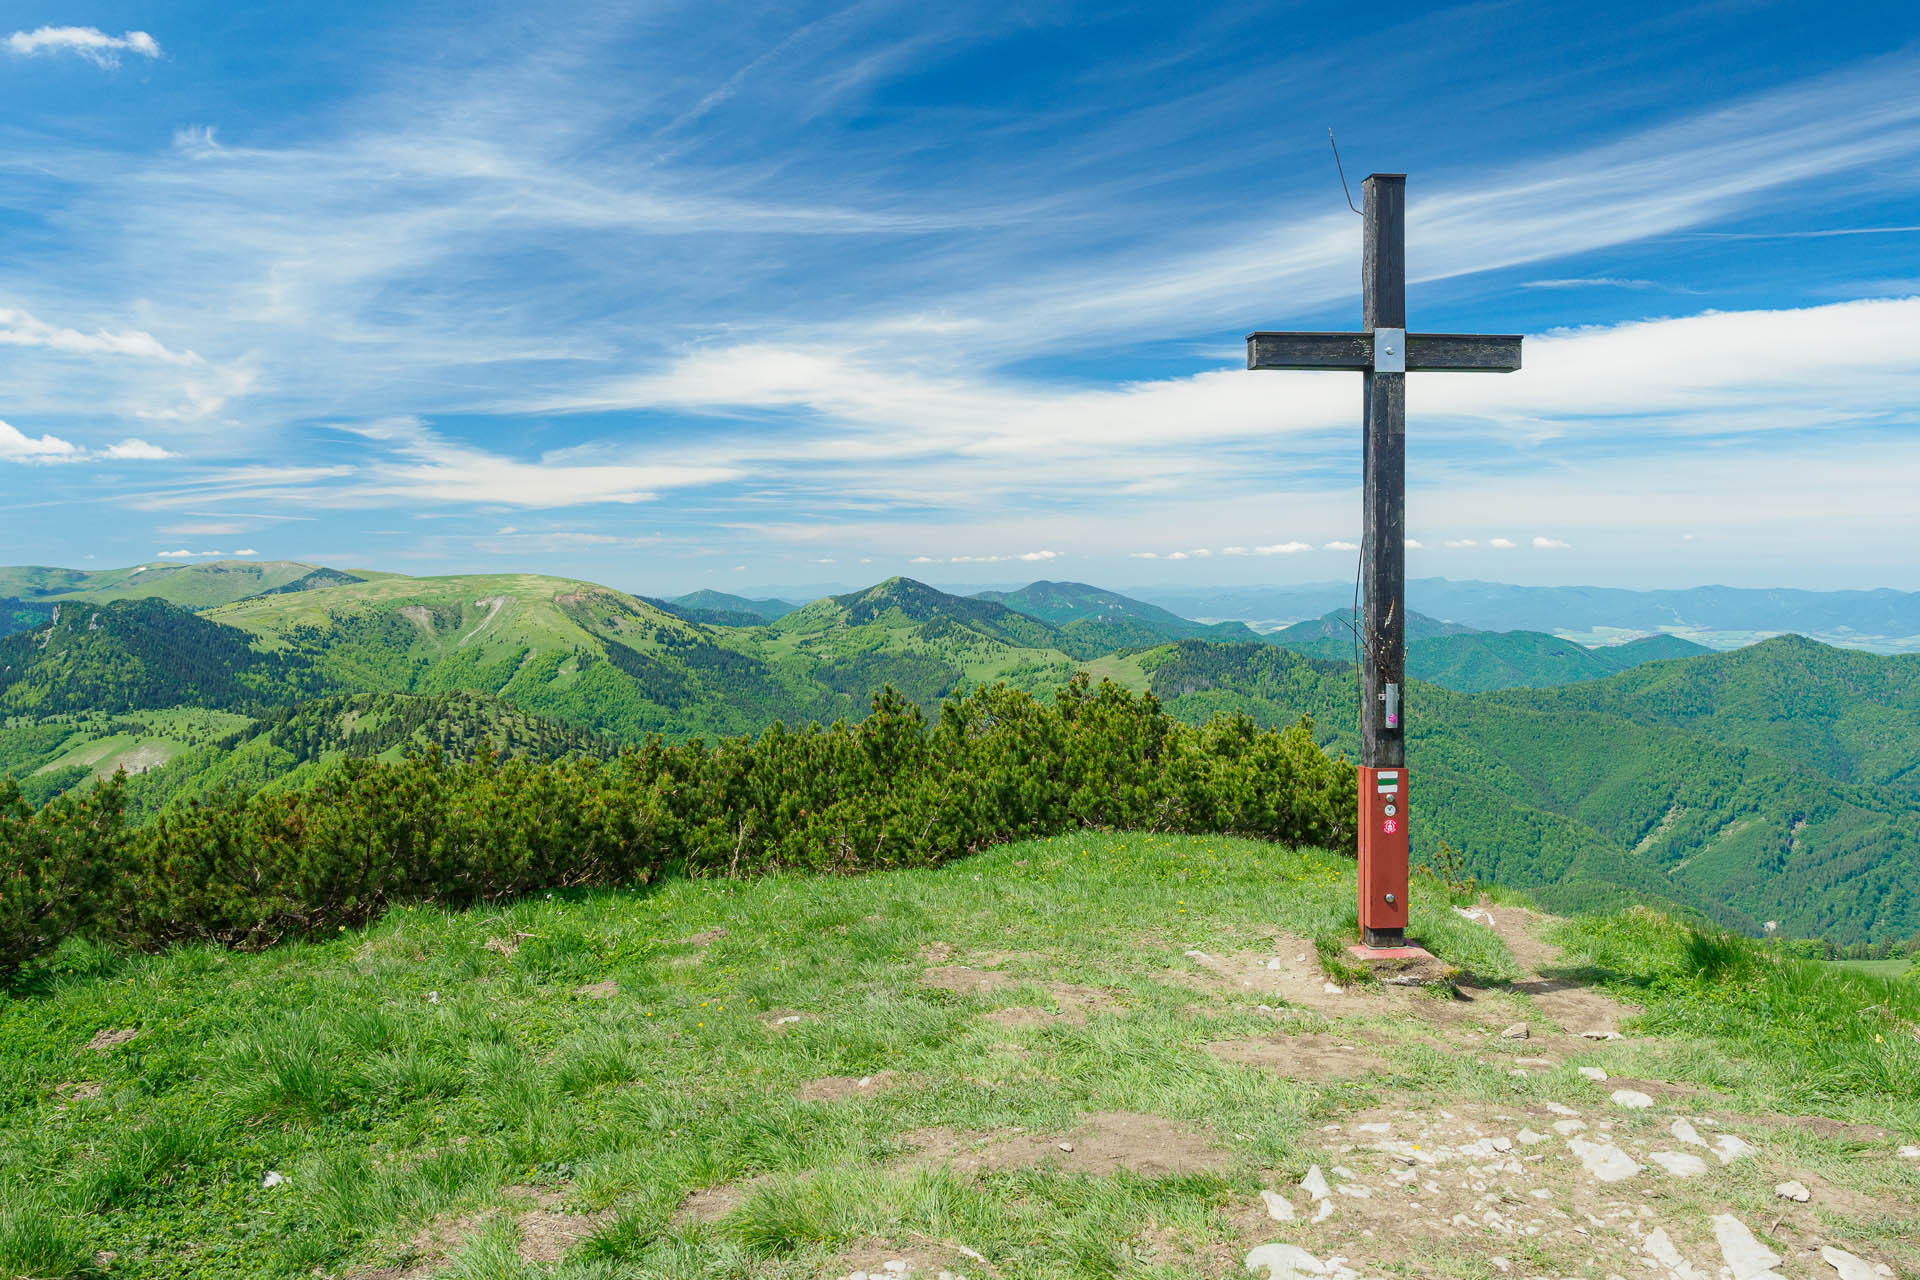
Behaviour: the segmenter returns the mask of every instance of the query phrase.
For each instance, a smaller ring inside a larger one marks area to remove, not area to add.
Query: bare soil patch
[[[944,1168],[963,1175],[1048,1165],[1066,1172],[1105,1175],[1124,1169],[1148,1178],[1224,1170],[1232,1159],[1229,1152],[1189,1129],[1163,1117],[1131,1112],[1090,1113],[1068,1134],[1045,1135],[1020,1132],[964,1133],[944,1128],[922,1129],[903,1136],[917,1149],[898,1163],[908,1170]]]
[[[728,936],[728,930],[723,927],[716,926],[689,936],[680,940],[683,945],[689,945],[706,948],[716,941]]]
[[[873,1096],[894,1084],[898,1077],[895,1071],[885,1070],[878,1073],[861,1077],[835,1076],[820,1078],[801,1085],[795,1092],[800,1101],[839,1102],[849,1098],[864,1098]]]
[[[123,1028],[121,1029],[104,1029],[96,1033],[84,1046],[85,1051],[104,1052],[133,1040],[141,1033],[137,1028]]]
[[[765,1011],[757,1017],[770,1033],[783,1034],[792,1027],[808,1022],[817,1020],[818,1015],[809,1011],[782,1008]]]
[[[1554,971],[1559,965],[1559,951],[1538,938],[1545,919],[1530,911],[1508,906],[1496,907],[1484,900],[1468,915],[1488,927],[1502,940],[1527,976],[1507,989],[1527,996],[1545,1018],[1563,1030],[1577,1036],[1589,1031],[1618,1033],[1621,1021],[1642,1011],[1625,1005],[1576,977]]]
[[[836,1255],[825,1264],[820,1274],[825,1280],[959,1280],[992,1274],[976,1251],[960,1246],[922,1239],[905,1246],[889,1241],[863,1241]]]
[[[1002,1026],[1034,1026],[1059,1021],[1081,1024],[1093,1015],[1121,1013],[1125,1009],[1104,989],[1025,976],[999,968],[981,968],[968,965],[946,964],[925,969],[920,978],[924,986],[968,996],[989,996],[1014,988],[1039,988],[1057,1005],[1057,1012],[1030,1008],[996,1010],[986,1017]],[[982,957],[984,961],[1004,960],[1008,957]]]
[[[589,999],[607,999],[617,994],[618,990],[617,983],[610,978],[599,982],[585,985],[576,988],[576,994]]]
[[[1224,1062],[1259,1067],[1291,1079],[1314,1080],[1351,1078],[1385,1070],[1387,1062],[1372,1050],[1335,1035],[1291,1035],[1210,1042],[1204,1046],[1208,1053]]]
[[[716,1221],[740,1207],[756,1189],[772,1180],[776,1175],[762,1174],[742,1181],[722,1184],[693,1191],[682,1200],[672,1217],[676,1223]]]
[[[52,1092],[54,1097],[64,1104],[98,1099],[102,1093],[102,1087],[98,1082],[88,1081],[71,1081],[57,1084]]]

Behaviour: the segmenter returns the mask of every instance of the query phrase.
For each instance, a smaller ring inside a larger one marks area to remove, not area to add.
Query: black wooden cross
[[[1363,333],[1257,332],[1248,335],[1248,368],[1255,370],[1352,370],[1364,373],[1363,521],[1362,568],[1364,595],[1360,632],[1362,680],[1359,839],[1359,919],[1364,945],[1376,948],[1402,947],[1407,919],[1408,792],[1404,732],[1405,374],[1418,371],[1510,372],[1521,368],[1520,335],[1407,334],[1405,301],[1404,174],[1372,174],[1363,182]]]

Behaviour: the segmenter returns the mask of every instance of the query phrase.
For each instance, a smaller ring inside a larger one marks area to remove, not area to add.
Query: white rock
[[[1324,1221],[1333,1214],[1335,1205],[1330,1197],[1319,1201],[1312,1222],[1317,1224]]]
[[[1687,1153],[1663,1151],[1656,1151],[1649,1154],[1649,1159],[1669,1174],[1676,1177],[1685,1178],[1697,1176],[1707,1171],[1708,1166],[1700,1157]]]
[[[1528,1024],[1523,1022],[1509,1025],[1501,1032],[1502,1038],[1507,1039],[1524,1040],[1530,1038],[1530,1030]]]
[[[1670,1275],[1680,1280],[1708,1280],[1707,1273],[1696,1268],[1681,1255],[1663,1228],[1655,1228],[1642,1243],[1646,1253],[1668,1269]]]
[[[774,1025],[787,1025],[799,1023],[802,1019],[800,1015],[788,1015],[776,1019]]]
[[[1278,957],[1270,958],[1266,963],[1265,968],[1269,970],[1280,970],[1283,966],[1282,960]]]
[[[1203,951],[1190,949],[1184,953],[1187,958],[1199,961],[1209,961],[1212,957]]]
[[[440,993],[436,990],[428,992],[425,998],[428,1003],[437,1005],[440,1001]]]
[[[1624,1038],[1618,1033],[1613,1031],[1599,1030],[1589,1030],[1581,1033],[1583,1038],[1605,1041],[1618,1040]]]
[[[1362,1123],[1354,1127],[1359,1132],[1384,1135],[1390,1133],[1392,1127],[1389,1123],[1381,1122]]]
[[[1572,1108],[1554,1101],[1548,1101],[1544,1105],[1549,1112],[1556,1115],[1568,1117],[1577,1117],[1580,1113]]]
[[[1674,1120],[1670,1128],[1670,1132],[1675,1138],[1684,1143],[1703,1147],[1708,1145],[1691,1122],[1684,1118]]]
[[[1590,1174],[1602,1182],[1617,1182],[1632,1177],[1644,1168],[1613,1143],[1593,1143],[1577,1137],[1569,1139],[1569,1147],[1580,1159]]]
[[[1071,1142],[1061,1142],[1057,1144],[1058,1149],[1064,1152],[1071,1153],[1075,1148]]]
[[[1328,1199],[1331,1194],[1330,1188],[1320,1167],[1315,1163],[1301,1181],[1300,1186],[1312,1199],[1319,1201]]]
[[[1736,1280],[1780,1280],[1774,1268],[1781,1262],[1780,1256],[1757,1240],[1744,1224],[1730,1214],[1719,1214],[1712,1218],[1713,1229],[1724,1259]]]
[[[1756,1148],[1732,1134],[1720,1134],[1713,1144],[1713,1150],[1723,1164],[1729,1164],[1734,1160],[1758,1154]]]
[[[1260,1195],[1269,1216],[1273,1221],[1288,1222],[1295,1220],[1296,1215],[1293,1206],[1284,1196],[1269,1190],[1261,1190]]]
[[[1332,1280],[1358,1280],[1358,1273],[1347,1267],[1337,1258],[1323,1262],[1303,1249],[1287,1243],[1272,1243],[1255,1248],[1247,1256],[1245,1265],[1248,1271],[1268,1270],[1268,1280],[1296,1280],[1300,1277],[1328,1277]]]
[[[1530,1146],[1549,1140],[1546,1135],[1538,1133],[1528,1128],[1523,1128],[1516,1136],[1518,1142],[1523,1145]]]
[[[1912,1160],[1920,1160],[1920,1146],[1912,1145],[1907,1145],[1899,1148],[1896,1154],[1898,1158]]]
[[[1795,1179],[1776,1185],[1774,1189],[1777,1197],[1805,1204],[1812,1197],[1809,1189]]]
[[[265,1175],[261,1184],[263,1188],[272,1188],[288,1182],[287,1178],[277,1171],[268,1171]]]
[[[1821,1249],[1821,1256],[1838,1274],[1842,1280],[1877,1280],[1883,1269],[1874,1267],[1858,1257],[1832,1246],[1826,1246]]]
[[[1327,994],[1341,994],[1342,988],[1338,985],[1331,982],[1323,983],[1323,992]]]
[[[1336,1189],[1339,1194],[1362,1199],[1371,1198],[1372,1192],[1370,1188],[1356,1183],[1340,1183]]]
[[[910,1264],[904,1260],[890,1260],[883,1264],[886,1272],[896,1275],[908,1273]]]
[[[1491,1139],[1492,1146],[1495,1151],[1503,1152],[1508,1152],[1512,1151],[1514,1145],[1512,1140],[1501,1136]]]
[[[1643,1109],[1653,1106],[1654,1099],[1642,1091],[1626,1089],[1612,1091],[1611,1098],[1616,1105],[1631,1109]]]
[[[1603,1082],[1607,1080],[1608,1076],[1604,1069],[1593,1066],[1582,1066],[1578,1068],[1579,1074],[1587,1079],[1598,1082]]]
[[[1563,1136],[1568,1136],[1583,1131],[1587,1128],[1585,1122],[1577,1119],[1568,1119],[1555,1122],[1552,1127],[1555,1131]]]

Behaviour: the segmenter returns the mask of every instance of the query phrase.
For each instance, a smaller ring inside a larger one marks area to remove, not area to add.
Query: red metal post
[[[1408,922],[1409,845],[1408,840],[1407,771],[1404,767],[1386,768],[1359,766],[1358,913],[1362,937],[1368,946],[1398,945]]]

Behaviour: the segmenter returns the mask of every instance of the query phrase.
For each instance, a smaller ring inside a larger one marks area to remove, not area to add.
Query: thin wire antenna
[[[1344,176],[1344,170],[1334,138],[1333,128],[1328,127],[1329,144],[1332,149],[1344,194],[1350,209],[1358,215],[1363,212],[1353,204],[1347,182]]]

